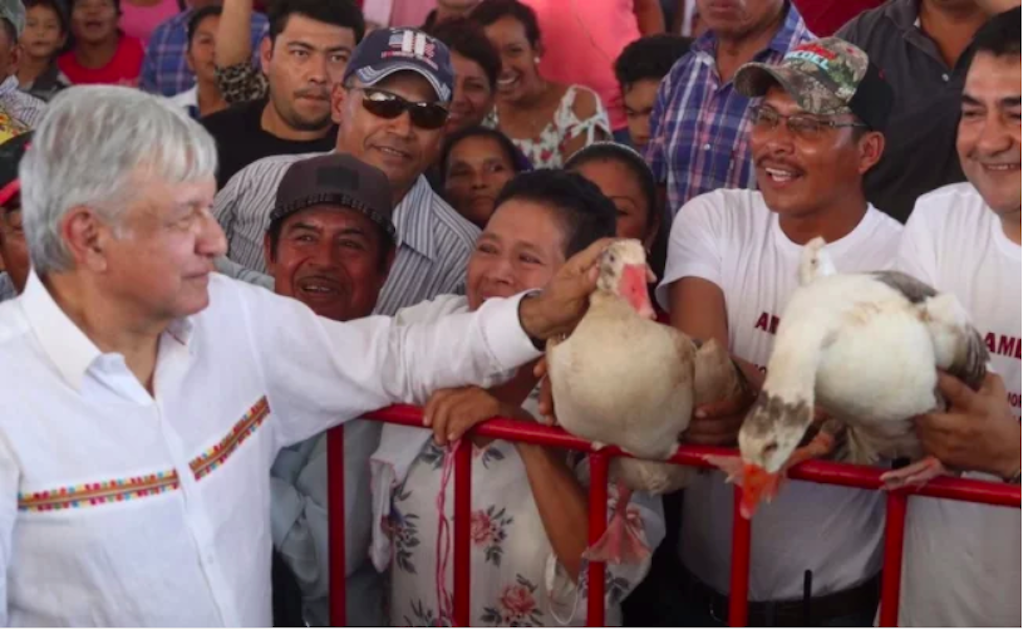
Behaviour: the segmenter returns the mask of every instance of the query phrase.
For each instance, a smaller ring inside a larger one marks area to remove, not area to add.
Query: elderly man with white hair
[[[433,389],[484,382],[538,357],[541,340],[571,330],[596,282],[594,264],[603,242],[579,254],[538,294],[489,301],[475,314],[449,316],[434,324],[400,326],[381,316],[342,324],[317,317],[304,304],[211,273],[214,259],[225,252],[225,237],[210,213],[215,187],[216,152],[212,139],[184,113],[153,96],[117,87],[79,87],[56,97],[20,166],[24,223],[33,270],[22,295],[0,307],[0,625],[212,626],[269,624],[271,617],[269,502],[269,470],[278,450],[364,412],[396,402],[422,403]]]

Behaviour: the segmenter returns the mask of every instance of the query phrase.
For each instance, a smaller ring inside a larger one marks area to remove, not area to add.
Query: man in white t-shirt
[[[693,337],[724,341],[757,385],[768,359],[781,313],[797,284],[801,246],[818,235],[826,238],[828,251],[839,270],[855,272],[891,268],[897,251],[901,226],[867,203],[862,186],[863,175],[879,160],[884,148],[883,131],[892,105],[892,91],[861,50],[832,37],[798,46],[777,66],[747,63],[736,76],[736,89],[750,97],[764,99],[753,111],[750,138],[759,190],[720,190],[695,198],[680,209],[672,226],[665,279],[657,291],[660,304],[670,307],[672,324]],[[753,523],[749,619],[750,625],[869,625],[876,607],[883,521],[882,497],[878,493],[791,481],[773,503],[759,509]],[[733,490],[721,472],[699,476],[687,490],[679,552],[688,575],[684,593],[690,626],[721,625],[726,619],[730,567]],[[686,436],[689,442],[732,446],[750,398],[701,407]]]
[[[994,373],[978,393],[944,374],[940,386],[953,405],[948,413],[935,413],[918,419],[918,429],[927,450],[951,467],[972,471],[967,476],[1019,483],[1020,458],[1021,336],[1021,189],[1020,164],[1021,21],[1019,8],[994,18],[976,35],[974,55],[965,81],[957,143],[960,160],[969,182],[939,189],[919,199],[904,232],[898,260],[899,268],[959,298],[986,341]],[[915,497],[909,502],[899,620],[899,626],[1019,626],[1021,621],[1021,517],[1020,510]]]

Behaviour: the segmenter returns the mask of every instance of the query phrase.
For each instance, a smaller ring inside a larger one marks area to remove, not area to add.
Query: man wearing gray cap
[[[759,190],[720,190],[697,197],[681,208],[672,227],[665,276],[656,294],[663,307],[670,306],[673,325],[695,338],[716,339],[747,367],[752,384],[756,385],[771,353],[779,316],[796,287],[802,245],[821,235],[839,272],[882,270],[894,263],[902,226],[866,202],[862,178],[881,158],[893,93],[863,51],[839,39],[827,38],[795,46],[779,64],[748,63],[737,72],[734,85],[742,95],[763,100],[751,111],[750,145]],[[880,569],[883,497],[872,492],[793,481],[753,519],[753,560],[749,586],[751,626],[857,626],[870,624],[876,607],[877,574]],[[718,625],[726,614],[729,585],[733,491],[721,473],[698,477],[687,489],[679,549],[686,576],[682,592],[689,626]],[[731,446],[756,390],[738,398],[701,407],[684,437],[688,442]]]
[[[367,35],[350,60],[342,84],[333,88],[332,115],[339,127],[336,148],[382,170],[389,178],[398,244],[395,263],[375,310],[386,315],[437,295],[462,292],[465,266],[479,232],[433,192],[423,174],[439,155],[454,79],[448,48],[435,38],[415,29],[383,29]],[[217,196],[213,211],[228,237],[228,262],[219,264],[221,270],[242,278],[245,270],[264,273],[263,243],[279,182],[290,165],[306,156],[275,156],[254,163],[237,174]]]
[[[276,292],[299,300],[319,315],[339,322],[370,316],[394,259],[395,233],[391,218],[393,210],[388,181],[384,173],[348,155],[335,153],[296,162],[286,172],[279,187],[264,246],[268,271],[274,277]],[[302,594],[303,620],[311,626],[329,626],[328,598],[329,584],[328,546],[326,437],[323,433],[281,450],[271,471],[271,532],[275,548],[295,578]],[[369,560],[372,509],[369,490],[369,457],[380,443],[381,423],[359,420],[345,426],[345,519],[347,619],[350,626],[377,626],[383,623],[382,579]]]
[[[25,26],[26,12],[21,0],[0,0],[0,23],[3,27],[0,31],[0,81],[0,108],[19,120],[31,127],[35,127],[41,119],[46,107],[46,102],[20,91],[16,74],[17,62],[20,50],[17,44]]]

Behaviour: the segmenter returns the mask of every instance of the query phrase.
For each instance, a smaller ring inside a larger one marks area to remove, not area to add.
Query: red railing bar
[[[906,508],[909,494],[1018,508],[1022,505],[1020,486],[943,476],[919,488],[910,488],[888,493],[882,596],[879,620],[881,626],[895,626],[897,621]],[[494,419],[474,427],[472,434],[590,453],[591,476],[590,505],[607,504],[607,477],[610,458],[629,455],[614,447],[605,447],[596,452],[590,442],[575,437],[558,428],[506,419]],[[329,506],[330,540],[342,542],[330,544],[331,601],[330,606],[331,623],[336,627],[345,624],[345,554],[344,543],[343,428],[339,426],[328,433]],[[472,447],[467,445],[456,450],[455,471],[454,625],[470,626],[470,588],[471,466]],[[737,489],[734,518],[729,617],[730,626],[743,626],[748,621],[747,609],[751,532],[750,522],[739,515],[739,493]],[[809,460],[789,470],[788,477],[799,480],[873,490],[882,489],[882,468]],[[588,565],[588,626],[604,625],[604,589],[605,565],[591,561]],[[367,419],[422,428],[422,409],[398,404],[366,415]],[[734,454],[735,450],[683,445],[670,462],[701,468],[713,467],[704,459],[708,455]],[[590,508],[589,543],[596,543],[606,529],[606,509]]]
[[[746,627],[748,617],[748,604],[747,606],[751,548],[751,521],[740,515],[740,505],[742,497],[741,488],[735,487],[734,494],[731,569],[728,621],[730,627]]]
[[[879,617],[879,627],[898,627],[898,620],[905,525],[908,498],[905,494],[894,492],[887,493],[884,553],[884,561],[882,571],[882,586]]]
[[[346,625],[346,558],[344,470],[344,429],[342,424],[328,432],[327,439],[328,488],[329,566],[329,612],[331,625],[337,627]]]
[[[599,541],[607,529],[608,482],[610,456],[603,452],[595,452],[588,455],[590,471],[589,508],[589,525],[588,540],[591,547]],[[587,627],[602,627],[605,623],[605,580],[606,566],[604,562],[589,561],[587,571],[588,588],[587,597]]]
[[[454,487],[454,542],[453,557],[454,561],[453,588],[453,598],[454,626],[465,627],[471,626],[471,517],[472,510],[471,495],[472,460],[473,444],[469,439],[464,439],[455,450]]]
[[[902,489],[900,493],[1020,508],[1021,488],[1017,485],[949,477],[943,477],[929,481],[925,486]],[[487,437],[505,439],[586,452],[593,451],[591,443],[568,434],[559,428],[507,419],[494,419],[474,427],[472,434]],[[886,471],[882,468],[821,461],[808,461],[789,470],[788,476],[793,479],[874,490],[884,487],[880,477]],[[422,427],[422,410],[416,407],[399,405],[367,414],[367,418],[383,422]],[[714,467],[705,461],[704,456],[736,454],[732,449],[685,445],[669,462],[703,468]],[[600,451],[613,457],[630,456],[615,447],[607,446]]]

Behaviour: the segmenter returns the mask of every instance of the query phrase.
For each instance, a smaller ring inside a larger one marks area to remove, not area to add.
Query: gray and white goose
[[[818,238],[805,245],[800,267],[800,287],[793,293],[781,319],[762,391],[745,419],[739,435],[741,458],[717,457],[712,460],[744,488],[742,512],[749,517],[761,499],[773,497],[787,468],[808,458],[826,455],[845,461],[867,465],[908,456],[914,463],[884,475],[888,487],[922,483],[945,471],[938,460],[924,455],[911,419],[921,414],[946,408],[946,402],[937,390],[937,369],[947,371],[977,390],[984,379],[989,356],[986,346],[957,299],[899,271],[838,274],[824,248],[824,239]],[[819,409],[827,417],[812,440],[801,447]]]

